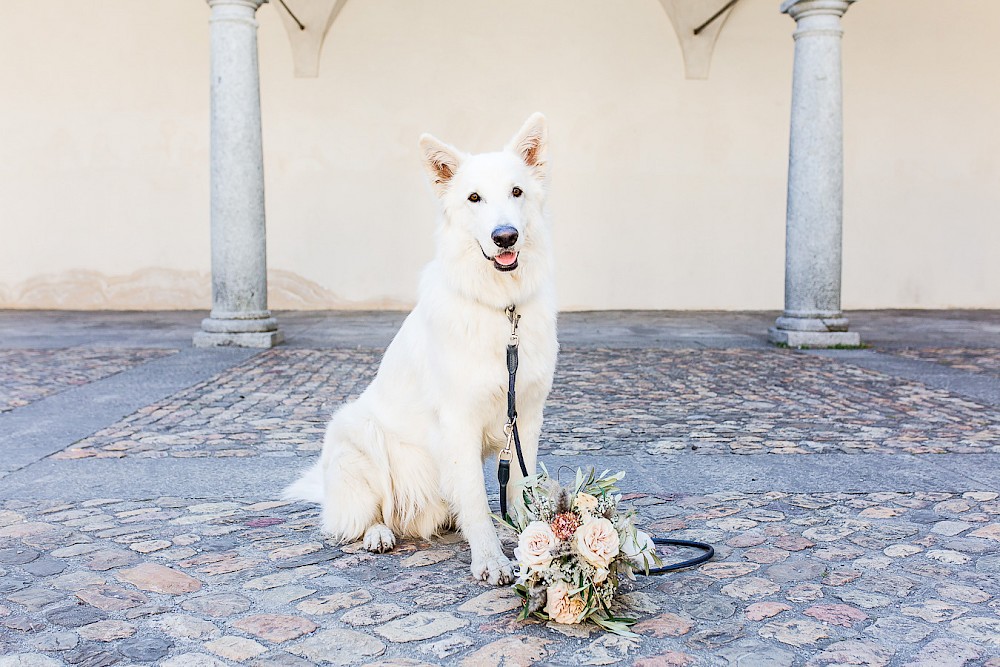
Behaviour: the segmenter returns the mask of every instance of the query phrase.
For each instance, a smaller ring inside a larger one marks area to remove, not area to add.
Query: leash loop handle
[[[689,547],[701,550],[704,553],[689,559],[657,568],[651,568],[647,573],[636,570],[636,574],[653,576],[694,566],[708,561],[714,556],[715,552],[714,547],[709,544],[695,541],[654,537],[652,539],[655,544],[660,545],[680,546]]]
[[[510,462],[509,458],[505,459],[501,457],[499,461],[498,472],[498,481],[500,485],[500,505],[501,515],[505,521],[509,521],[508,516],[507,507],[506,488],[510,478]]]
[[[509,382],[507,396],[507,423],[505,427],[505,431],[512,431],[516,426],[517,411],[516,410],[516,395],[515,390],[516,374],[518,363],[518,347],[509,345],[507,348],[507,362],[509,378]]]

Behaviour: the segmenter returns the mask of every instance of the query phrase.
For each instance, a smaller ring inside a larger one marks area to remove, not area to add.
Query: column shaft
[[[770,331],[771,341],[796,346],[858,345],[860,340],[857,334],[847,332],[848,321],[840,311],[843,177],[842,98],[841,69],[841,17],[853,0],[788,0],[781,8],[796,20],[787,202],[784,312]]]
[[[264,0],[208,0],[211,10],[210,26],[211,56],[211,193],[212,315],[202,322],[202,330],[195,335],[195,346],[232,345],[250,347],[270,347],[281,341],[282,336],[267,307],[266,246],[262,142],[255,11]]]

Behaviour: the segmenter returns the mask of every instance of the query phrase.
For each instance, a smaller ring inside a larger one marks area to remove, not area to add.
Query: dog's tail
[[[316,503],[323,503],[323,478],[322,461],[317,461],[314,465],[303,472],[297,480],[284,489],[281,498],[289,500],[298,500]]]

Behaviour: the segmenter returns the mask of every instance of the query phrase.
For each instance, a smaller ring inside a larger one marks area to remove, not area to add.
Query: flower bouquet
[[[524,620],[531,616],[564,624],[575,624],[589,619],[601,627],[617,634],[636,636],[627,629],[636,619],[614,616],[612,602],[622,576],[634,580],[634,570],[648,571],[651,566],[661,564],[650,536],[636,529],[633,521],[634,511],[619,512],[616,483],[624,477],[624,471],[611,476],[607,470],[598,475],[577,470],[575,482],[572,488],[561,486],[542,465],[542,472],[520,481],[524,506],[516,504],[510,517],[511,525],[518,534],[518,547],[513,551],[518,567],[514,589],[525,601],[518,620]]]

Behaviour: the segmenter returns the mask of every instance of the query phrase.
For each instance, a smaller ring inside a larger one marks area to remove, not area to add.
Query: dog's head
[[[542,229],[547,177],[547,130],[544,116],[536,112],[501,152],[468,155],[428,134],[419,138],[424,164],[444,209],[443,236],[447,237],[449,255],[468,254],[494,274],[508,274],[515,281],[525,263],[530,261],[546,230]]]

